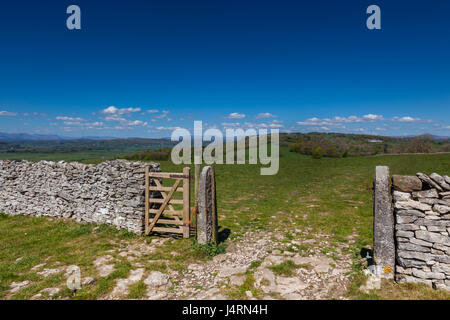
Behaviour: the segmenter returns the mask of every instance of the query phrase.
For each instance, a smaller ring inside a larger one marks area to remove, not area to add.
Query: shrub
[[[172,149],[165,149],[149,150],[145,152],[141,152],[128,156],[124,158],[128,160],[147,161],[168,161],[170,156],[171,150]]]
[[[194,251],[198,252],[205,255],[209,257],[213,257],[219,254],[225,253],[226,251],[226,244],[223,242],[216,245],[212,243],[203,244],[199,244],[198,242],[194,240],[192,244]]]
[[[433,142],[432,144],[433,138],[429,135],[421,135],[423,136],[418,136],[414,138],[409,141],[406,147],[406,152],[411,153],[428,153],[433,152]]]
[[[312,154],[312,158],[316,159],[320,159],[324,156],[324,152],[322,148],[318,146],[317,147],[313,149]]]

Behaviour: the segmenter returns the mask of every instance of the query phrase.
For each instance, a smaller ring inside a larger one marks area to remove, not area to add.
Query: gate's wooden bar
[[[168,203],[173,204],[184,204],[184,200],[180,199],[173,199],[169,198],[168,201]],[[160,199],[154,199],[150,198],[150,202],[153,203],[165,203],[167,199],[167,196],[166,198]]]
[[[178,179],[183,179],[187,177],[190,178],[184,174],[176,173],[168,173],[154,172],[150,172],[149,176],[152,178],[161,178]]]
[[[165,191],[167,192],[171,190],[171,187],[166,187],[160,186],[162,187],[156,186],[150,186],[150,190],[153,191]],[[184,192],[184,191],[183,187],[180,187],[175,191],[180,192]]]
[[[189,238],[189,225],[190,203],[190,191],[189,187],[190,173],[190,169],[189,167],[185,167],[182,173],[186,176],[183,180],[183,191],[184,189],[183,198],[184,205],[183,208],[183,220],[184,226],[182,227],[183,229],[183,237],[185,238]]]
[[[183,230],[178,228],[167,228],[159,227],[155,227],[154,226],[153,231],[158,232],[162,232],[175,233],[179,234],[183,233]]]
[[[169,210],[165,210],[164,213],[164,215],[173,216],[177,216],[182,217],[184,212],[183,210],[177,210],[173,211]],[[151,209],[150,208],[149,213],[154,213],[154,214],[158,213],[158,210],[156,209]]]
[[[161,219],[158,219],[157,223],[159,224],[176,225],[182,226],[183,224],[184,223],[180,220],[176,220],[164,219],[159,218]],[[154,221],[153,220],[152,218],[150,222]]]

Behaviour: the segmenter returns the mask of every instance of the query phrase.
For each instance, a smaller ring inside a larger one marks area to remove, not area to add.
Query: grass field
[[[248,231],[263,230],[276,231],[289,238],[291,232],[300,227],[309,229],[311,234],[328,234],[329,247],[322,249],[332,253],[335,245],[348,242],[349,236],[356,236],[356,243],[349,248],[354,258],[353,283],[347,297],[357,299],[403,299],[407,298],[428,299],[450,299],[450,294],[435,291],[419,285],[387,285],[381,291],[368,295],[357,290],[362,282],[360,250],[365,247],[372,247],[372,193],[370,189],[375,166],[388,165],[392,174],[413,174],[417,172],[449,174],[450,170],[450,154],[428,155],[408,155],[312,159],[311,157],[289,152],[282,147],[279,173],[275,176],[261,176],[257,165],[216,165],[217,193],[219,220],[220,227],[231,230],[230,239],[238,238]],[[124,238],[134,241],[150,241],[124,232],[115,232],[105,227],[93,232],[93,227],[52,221],[43,218],[11,217],[1,216],[0,224],[0,299],[11,282],[31,277],[37,281],[36,287],[18,294],[13,298],[28,298],[40,288],[50,285],[42,281],[62,282],[60,278],[42,280],[29,268],[39,263],[43,256],[51,256],[53,260],[69,264],[80,258],[80,263],[88,269],[93,255],[119,245]],[[183,253],[174,258],[161,251],[158,255],[165,255],[172,267],[182,270],[193,257],[204,259],[208,257],[195,251],[190,242],[177,240],[177,244],[170,244],[170,249]],[[89,290],[77,294],[77,298],[97,298],[111,289],[113,279],[122,275],[113,275]],[[163,171],[182,172],[182,167],[165,161],[160,163]],[[116,273],[128,273],[130,268],[124,261]],[[14,260],[24,256],[28,257],[16,264]],[[139,284],[133,291],[139,291]]]
[[[0,153],[0,160],[19,160],[38,161],[44,159],[50,161],[75,161],[85,163],[96,163],[110,159],[116,157],[123,157],[134,152],[107,151],[80,151],[82,152],[64,153]]]

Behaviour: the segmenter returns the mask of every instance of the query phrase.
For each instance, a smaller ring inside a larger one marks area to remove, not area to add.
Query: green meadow
[[[350,299],[450,299],[450,294],[435,291],[419,285],[406,285],[388,284],[380,291],[370,294],[363,294],[358,289],[363,280],[360,250],[372,247],[372,178],[376,165],[389,165],[392,174],[415,174],[416,172],[450,174],[450,154],[401,155],[314,159],[308,156],[290,152],[283,146],[281,153],[279,173],[274,176],[261,176],[259,165],[215,165],[219,222],[221,230],[228,229],[230,242],[249,231],[276,231],[288,239],[292,239],[291,230],[309,228],[303,239],[308,239],[310,233],[328,235],[329,246],[324,251],[333,252],[333,248],[339,244],[348,242],[350,236],[357,241],[348,248],[354,259],[350,289],[347,294]],[[69,264],[78,259],[87,270],[92,270],[91,263],[96,255],[119,245],[123,239],[140,242],[153,240],[147,237],[140,237],[121,231],[115,231],[108,227],[96,229],[92,226],[84,226],[71,222],[54,221],[46,218],[12,217],[1,215],[0,220],[0,298],[4,297],[11,282],[31,277],[37,281],[35,286],[8,298],[28,298],[42,288],[50,286],[48,282],[62,283],[61,275],[41,280],[30,268],[49,256],[54,260]],[[208,259],[208,255],[192,245],[191,240],[177,240],[155,254],[171,262],[164,266],[149,263],[151,257],[145,257],[148,268],[173,268],[182,271],[192,259]],[[128,273],[131,267],[124,261],[109,278],[101,281],[92,288],[79,292],[75,298],[96,299],[107,293],[112,288],[113,280]],[[181,172],[184,165],[175,165],[169,161],[160,161],[162,172]],[[142,289],[139,284],[132,291],[132,297],[137,296]],[[16,259],[23,256],[29,257],[16,264]],[[173,256],[166,253],[176,251],[181,255]],[[309,250],[306,245],[299,250]],[[68,298],[62,293],[60,297]]]

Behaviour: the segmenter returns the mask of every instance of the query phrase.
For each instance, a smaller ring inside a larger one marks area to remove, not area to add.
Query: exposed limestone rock
[[[125,279],[117,279],[116,281],[116,285],[113,290],[111,294],[112,299],[116,298],[120,298],[125,296],[129,293],[129,289],[128,289],[130,285],[137,282],[141,280],[144,274],[145,269],[144,268],[140,268],[135,270],[131,270],[130,273],[129,277]]]
[[[87,277],[83,278],[81,282],[82,286],[87,286],[95,282],[95,279],[92,277]]]
[[[394,190],[393,195],[393,199],[396,201],[405,201],[412,200],[411,197],[411,193]]]
[[[245,270],[246,272],[248,266],[232,267],[234,266],[224,266],[219,272],[217,276],[220,277],[225,278],[223,277],[228,277],[235,274],[245,273]]]
[[[441,214],[445,214],[450,212],[450,208],[449,206],[441,205],[436,204],[436,205],[433,206],[433,210],[436,212],[437,212]]]
[[[432,173],[430,176],[430,178],[440,185],[443,189],[448,190],[450,190],[450,185],[446,183],[445,179],[443,177],[436,173]]]
[[[429,177],[426,175],[422,173],[417,173],[417,177],[421,180],[427,184],[431,187],[436,189],[441,192],[443,191],[442,187],[434,181]]]
[[[407,201],[399,201],[395,202],[395,208],[398,209],[416,209],[422,211],[428,211],[432,209],[433,208],[429,205],[418,201],[409,200]]]
[[[46,268],[43,270],[39,272],[36,273],[39,275],[40,275],[44,277],[48,277],[55,274],[61,273],[66,268],[62,267],[59,267],[61,268]]]
[[[421,180],[416,177],[412,176],[393,175],[392,178],[393,185],[394,189],[400,191],[404,192],[408,192],[417,191],[422,189],[422,184]]]
[[[415,198],[437,198],[439,197],[438,193],[436,189],[431,189],[427,190],[414,192],[412,192],[412,196]],[[408,195],[410,194],[408,193],[407,193]]]
[[[169,276],[166,274],[156,271],[152,271],[149,275],[144,281],[145,284],[149,287],[153,288],[157,288],[168,285],[169,283]]]
[[[26,280],[27,281],[17,282],[12,282],[10,285],[11,289],[10,292],[13,293],[17,292],[26,287],[31,283],[30,281]]]
[[[109,264],[109,262],[113,262],[114,260],[113,256],[108,255],[106,256],[99,257],[93,262],[94,266],[96,266],[98,273],[100,277],[105,277],[112,273],[114,270],[114,264]]]

